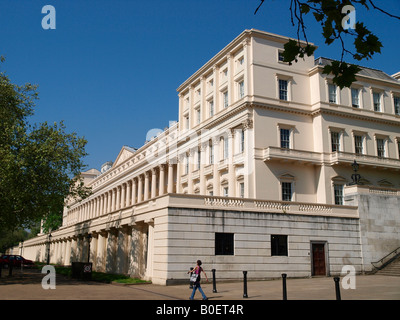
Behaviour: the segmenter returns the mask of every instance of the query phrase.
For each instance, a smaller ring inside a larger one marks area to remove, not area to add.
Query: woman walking
[[[189,299],[192,300],[194,299],[194,296],[197,289],[199,290],[202,295],[203,299],[204,300],[208,300],[202,289],[200,284],[201,276],[201,272],[203,272],[206,278],[207,283],[208,281],[208,280],[207,276],[202,267],[201,268],[202,262],[199,260],[197,260],[197,264],[195,268],[191,271],[187,272],[196,275],[196,279],[194,281],[193,286],[193,290],[191,295]]]

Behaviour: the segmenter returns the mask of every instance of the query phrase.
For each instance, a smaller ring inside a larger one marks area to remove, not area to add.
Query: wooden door
[[[317,276],[321,275],[325,276],[326,275],[325,256],[325,244],[321,243],[313,243],[312,246],[312,262],[313,264],[312,268],[313,272],[313,276]]]

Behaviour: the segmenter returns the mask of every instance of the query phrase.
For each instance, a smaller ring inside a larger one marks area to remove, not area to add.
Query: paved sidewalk
[[[95,282],[83,282],[70,279],[60,275],[56,276],[56,290],[44,290],[41,285],[42,279],[45,275],[38,270],[24,270],[23,274],[15,271],[13,277],[8,277],[8,272],[4,269],[0,282],[0,300],[187,300],[192,292],[188,285],[162,286],[150,284],[129,285],[106,284]],[[202,284],[203,289],[210,301],[217,300],[282,300],[282,280],[272,280],[268,281],[249,281],[247,285],[248,298],[243,298],[243,282],[217,283],[217,292],[213,293],[212,282]],[[400,277],[376,275],[361,275],[356,277],[356,289],[340,290],[342,300],[400,300]],[[288,300],[335,300],[335,285],[332,277],[323,277],[319,278],[295,279],[287,278],[287,294]],[[201,295],[197,290],[194,300],[201,300]]]

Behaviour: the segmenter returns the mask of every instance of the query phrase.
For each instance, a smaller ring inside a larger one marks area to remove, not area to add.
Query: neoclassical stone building
[[[62,227],[48,235],[43,234],[22,244],[20,250],[26,258],[45,261],[49,245],[52,263],[69,264],[73,261],[87,261],[88,257],[96,270],[141,276],[161,285],[187,279],[187,270],[197,259],[201,259],[206,269],[216,269],[220,278],[241,278],[245,269],[249,278],[272,278],[287,272],[288,277],[338,274],[344,265],[353,265],[358,272],[371,271],[373,262],[400,246],[400,89],[399,74],[390,76],[379,70],[363,68],[351,88],[339,89],[321,69],[330,59],[308,57],[290,66],[281,60],[286,37],[252,29],[243,32],[212,58],[178,88],[179,104],[178,122],[173,122],[138,149],[124,146],[113,163],[107,163],[100,171],[93,169],[83,173],[87,185],[92,187],[93,195],[80,202],[66,201]],[[351,185],[354,159],[359,165],[360,185]]]

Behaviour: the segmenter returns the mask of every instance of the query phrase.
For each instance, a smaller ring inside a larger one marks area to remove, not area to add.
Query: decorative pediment
[[[332,178],[332,181],[336,183],[341,183],[345,184],[347,181],[347,179],[341,176],[336,176]]]
[[[285,181],[293,181],[295,180],[295,176],[294,176],[291,174],[287,172],[282,174],[279,177],[280,180]]]
[[[389,181],[385,179],[381,179],[383,180],[378,181],[378,185],[384,187],[394,187],[393,183],[392,183]]]
[[[123,146],[113,165],[114,168],[132,156],[136,151],[136,149],[127,146]]]

